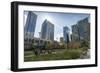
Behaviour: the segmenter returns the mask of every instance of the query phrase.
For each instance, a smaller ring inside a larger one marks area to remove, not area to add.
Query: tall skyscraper
[[[72,26],[72,31],[71,40],[74,41],[79,41],[79,30],[77,24],[73,25]]]
[[[31,49],[32,47],[32,40],[34,36],[35,29],[37,17],[38,16],[31,11],[29,11],[27,16],[26,23],[24,27],[24,49],[26,50],[27,49]]]
[[[26,23],[24,29],[25,34],[25,38],[30,38],[34,37],[35,27],[36,25],[37,15],[31,11],[29,11],[27,17]]]
[[[79,33],[80,38],[78,39],[83,40],[85,39],[86,40],[90,40],[90,24],[88,18],[89,17],[85,18],[82,20],[78,21],[78,25]]]
[[[45,20],[42,25],[41,32],[41,38],[44,39],[53,41],[54,39],[54,24],[53,24],[47,20]]]
[[[70,42],[70,29],[66,26],[64,27],[63,28],[63,32],[64,42],[66,43]]]
[[[88,18],[89,17],[83,19],[79,21],[78,21],[76,25],[72,25],[72,41],[77,41],[84,40],[88,40],[89,42],[90,38],[90,24]]]

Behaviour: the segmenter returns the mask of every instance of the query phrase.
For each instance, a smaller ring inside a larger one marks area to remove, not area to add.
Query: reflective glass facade
[[[90,38],[90,24],[88,18],[88,17],[84,19],[77,22],[77,24],[72,26],[72,41],[77,41],[84,40],[88,40],[89,42]]]
[[[45,20],[42,25],[41,32],[41,37],[42,39],[51,40],[53,41],[54,39],[54,25],[50,22],[46,20]]]
[[[37,15],[30,11],[29,10],[27,17],[26,24],[24,28],[25,36],[25,37],[29,37],[27,38],[31,37],[30,38],[33,37],[34,37],[35,27],[36,25]]]
[[[63,35],[65,43],[68,43],[70,40],[70,32],[69,34],[70,30],[66,25],[64,28],[63,26]]]

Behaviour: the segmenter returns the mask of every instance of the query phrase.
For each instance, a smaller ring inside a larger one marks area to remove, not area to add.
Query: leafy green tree
[[[49,43],[46,43],[45,48],[48,49],[52,49],[53,48],[53,44],[51,42],[47,42]]]
[[[90,44],[89,41],[85,40],[82,40],[81,43],[81,47],[84,47],[88,49],[90,48]]]
[[[61,49],[66,49],[67,48],[65,43],[62,43],[60,46]]]

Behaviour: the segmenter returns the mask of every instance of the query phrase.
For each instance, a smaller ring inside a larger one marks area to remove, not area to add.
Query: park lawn
[[[34,61],[41,61],[54,60],[66,60],[75,59],[79,59],[81,54],[82,54],[82,49],[78,48],[80,49],[67,49],[62,53],[50,54],[40,55],[36,56],[33,51],[25,51],[24,56],[24,60],[25,62]]]

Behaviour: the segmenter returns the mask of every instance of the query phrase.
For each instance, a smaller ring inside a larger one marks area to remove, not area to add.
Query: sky
[[[67,13],[53,12],[45,12],[33,11],[33,14],[34,12],[37,16],[37,19],[36,24],[34,37],[38,37],[37,38],[39,37],[39,32],[41,32],[42,23],[43,23],[45,19],[46,19],[52,23],[54,24],[54,40],[55,40],[59,41],[60,37],[63,37],[63,27],[65,26],[69,27],[70,31],[70,35],[72,32],[71,26],[77,24],[78,21],[83,19],[87,17],[90,18],[90,14],[76,13]],[[24,25],[25,25],[27,17],[28,11],[24,11]]]

